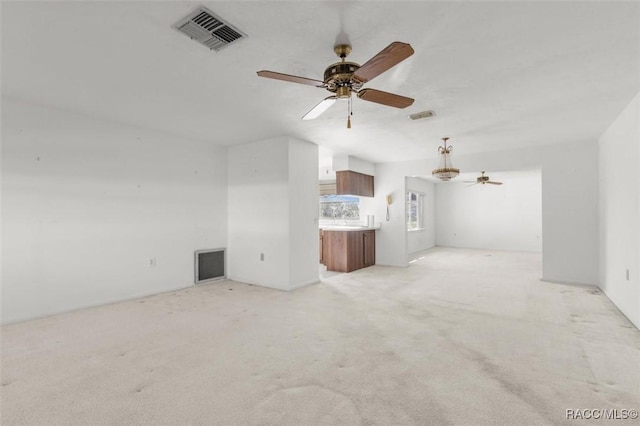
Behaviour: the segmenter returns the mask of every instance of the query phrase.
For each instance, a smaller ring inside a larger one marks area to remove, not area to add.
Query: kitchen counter
[[[321,227],[319,231],[320,236],[320,262],[326,265],[328,271],[348,272],[370,266],[375,265],[375,231],[381,228],[379,224],[373,227],[361,226],[341,226],[337,225],[331,226]]]
[[[364,226],[360,226],[338,225],[328,225],[319,227],[320,230],[333,231],[357,231],[374,230],[378,230],[382,227],[378,224],[372,227]]]

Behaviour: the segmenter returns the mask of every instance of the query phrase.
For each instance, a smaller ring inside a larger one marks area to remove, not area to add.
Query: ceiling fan
[[[411,56],[414,52],[413,48],[407,43],[393,42],[361,66],[354,62],[347,62],[346,58],[353,48],[347,44],[339,44],[334,47],[334,52],[340,57],[341,61],[333,64],[326,68],[324,72],[324,81],[264,70],[258,71],[257,76],[308,85],[326,89],[334,94],[323,100],[303,116],[304,120],[314,119],[318,117],[339,99],[347,99],[349,102],[347,128],[351,127],[350,117],[352,113],[351,108],[351,96],[354,92],[358,98],[368,101],[398,108],[405,108],[413,104],[414,99],[374,89],[362,88],[364,84]]]
[[[475,182],[473,181],[463,181],[467,183],[472,183],[472,185],[468,185],[468,186],[472,186],[478,184],[483,184],[481,185],[488,184],[497,185],[501,185],[504,183],[496,181],[491,181],[489,177],[485,175],[485,171],[482,171],[481,176],[477,177]]]

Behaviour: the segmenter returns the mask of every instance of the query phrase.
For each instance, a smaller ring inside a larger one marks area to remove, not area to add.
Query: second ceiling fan
[[[481,171],[481,176],[477,177],[475,183],[472,183],[473,181],[463,181],[467,183],[471,183],[473,184],[471,185],[467,185],[470,186],[480,184],[485,185],[483,184],[502,185],[502,182],[495,181],[491,181],[489,177],[490,176],[485,176],[485,171]]]
[[[349,103],[347,127],[351,127],[350,119],[351,113],[351,96],[354,92],[358,98],[368,101],[398,108],[405,108],[413,104],[414,99],[395,94],[374,89],[362,88],[364,84],[411,56],[415,52],[408,43],[394,42],[388,46],[361,66],[354,62],[347,62],[346,58],[352,50],[351,46],[347,44],[339,44],[334,47],[334,52],[341,58],[341,62],[334,63],[325,69],[323,81],[265,70],[257,71],[258,76],[313,86],[326,89],[334,94],[323,100],[301,118],[307,120],[317,118],[339,99],[347,99]]]

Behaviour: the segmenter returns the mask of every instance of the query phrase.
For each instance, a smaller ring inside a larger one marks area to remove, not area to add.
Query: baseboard
[[[303,283],[296,284],[291,287],[291,290],[295,290],[301,288],[309,286],[316,284],[320,282],[319,278],[317,279],[312,280],[305,282],[301,282]]]
[[[404,264],[394,264],[378,263],[374,263],[376,264],[372,266],[392,267],[405,268],[406,268],[409,266],[409,262],[408,262]]]
[[[114,304],[128,302],[152,296],[189,289],[195,286],[195,284],[189,284],[189,285],[172,288],[160,291],[144,292],[118,299],[109,300],[104,302],[93,303],[79,306],[70,309],[66,309],[46,314],[29,317],[25,317],[0,323],[1,326],[52,317],[59,315],[63,315],[84,310],[89,309],[112,305]]]
[[[625,314],[612,299],[603,288],[598,286],[600,290],[607,298],[618,311],[633,325],[639,330],[640,330],[640,325],[633,321],[630,317]]]
[[[598,288],[599,290],[599,286],[595,284],[589,283],[584,283],[567,281],[557,280],[553,280],[542,278],[541,277],[540,281],[550,283],[566,285],[581,287],[594,288]]]
[[[263,283],[259,283],[239,277],[233,277],[231,276],[226,278],[228,279],[237,282],[256,286],[278,290],[283,291],[291,291],[300,288],[312,285],[320,282],[319,278],[312,280],[296,284],[288,288],[278,287],[274,285],[265,284]]]
[[[286,288],[280,287],[273,285],[263,283],[259,283],[254,281],[235,276],[229,276],[227,279],[240,283],[267,288],[283,291],[288,291],[288,289]]]

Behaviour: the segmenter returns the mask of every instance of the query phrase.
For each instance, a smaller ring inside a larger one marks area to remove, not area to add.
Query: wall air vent
[[[205,7],[201,6],[199,8],[172,26],[173,28],[202,44],[212,50],[219,51],[225,47],[247,37],[247,35],[223,20]]]
[[[195,284],[198,284],[225,278],[225,251],[224,247],[219,249],[215,249],[199,250],[195,251]]]

